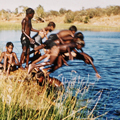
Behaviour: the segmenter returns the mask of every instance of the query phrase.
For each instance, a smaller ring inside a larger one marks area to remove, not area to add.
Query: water
[[[95,65],[98,72],[101,76],[103,78],[99,79],[98,80],[95,76],[95,72],[92,67],[91,65],[87,65],[82,61],[76,60],[72,61],[68,61],[69,66],[64,66],[60,68],[53,73],[52,72],[51,76],[55,77],[64,82],[66,86],[70,83],[74,83],[74,87],[73,92],[74,93],[75,88],[79,88],[80,86],[81,85],[77,83],[82,81],[83,85],[90,85],[90,87],[89,91],[85,94],[90,98],[94,98],[91,101],[90,107],[95,104],[95,98],[92,97],[99,91],[103,91],[97,107],[96,108],[97,112],[98,111],[97,115],[104,114],[107,110],[108,112],[109,113],[102,118],[100,119],[112,119],[119,120],[120,118],[120,113],[118,115],[118,112],[120,112],[120,34],[119,32],[99,32],[83,31],[85,43],[86,43],[85,48],[83,48],[84,52],[88,54],[94,58],[94,65]],[[21,46],[20,39],[21,31],[16,31],[12,30],[14,31],[0,31],[0,49],[1,49],[5,50],[5,46],[6,42],[11,41],[13,42],[14,46],[15,46],[13,51],[17,53],[18,58],[20,59],[21,51],[22,51]],[[99,95],[95,96],[98,97]],[[32,35],[34,34],[33,32]]]

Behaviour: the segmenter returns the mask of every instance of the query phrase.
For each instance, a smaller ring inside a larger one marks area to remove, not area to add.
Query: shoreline
[[[69,27],[69,26],[73,25],[77,26],[78,30],[85,31],[104,31],[108,32],[106,31],[111,32],[120,32],[120,28],[119,26],[115,27],[117,26],[100,25],[86,24],[72,23],[67,24],[69,23],[56,23],[56,29],[61,29],[59,30],[64,29],[68,29]],[[21,30],[21,23],[19,22],[13,22],[9,21],[7,22],[0,22],[0,30]],[[41,29],[47,26],[47,22],[43,23],[37,23],[33,22],[33,24],[32,22],[33,28],[37,29]]]

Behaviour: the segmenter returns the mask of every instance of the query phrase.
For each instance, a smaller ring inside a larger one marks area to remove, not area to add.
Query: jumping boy
[[[40,32],[36,34],[32,37],[35,41],[35,44],[31,46],[33,46],[33,48],[35,48],[42,44],[42,40],[45,36],[47,40],[48,39],[47,36],[47,34],[55,29],[56,24],[53,22],[49,22],[47,26],[47,27],[44,28],[39,31]],[[37,59],[41,56],[41,54],[39,50],[37,50],[36,52],[35,50],[34,56],[32,58],[32,62]]]
[[[91,64],[96,73],[96,77],[98,78],[102,78],[101,77],[98,72],[96,68],[93,63],[94,59],[90,56],[87,54],[83,52],[80,52],[80,53],[77,51],[71,53],[74,59],[82,60],[87,64]],[[67,62],[69,59],[69,57],[68,59],[69,55],[70,54],[66,53],[64,54],[64,58]]]
[[[74,40],[76,41],[69,43],[68,43],[61,45],[56,45],[58,46],[54,45],[50,50],[50,61],[42,63],[36,65],[34,64],[30,64],[29,66],[28,73],[30,73],[33,68],[38,67],[49,65],[52,65],[54,62],[58,57],[61,53],[69,52],[70,55],[71,51],[71,50],[76,49],[74,48],[80,49],[85,46],[83,45],[85,44],[84,41],[78,38],[76,39]]]
[[[76,26],[74,26],[74,25],[70,27],[69,30],[62,30],[56,34],[51,34],[48,39],[49,40],[47,40],[43,43],[37,47],[35,48],[33,48],[35,49],[28,54],[30,54],[34,52],[44,48],[47,49],[52,49],[53,46],[55,51],[55,47],[58,47],[55,45],[66,44],[64,43],[69,43],[73,40],[74,36],[74,35],[77,30]],[[38,63],[39,59],[39,57],[37,61]],[[72,59],[72,56],[69,58]],[[45,57],[47,56],[45,55],[44,55]],[[41,61],[41,58],[40,59]]]
[[[59,39],[61,45],[62,44],[63,44],[67,42],[67,40],[69,40],[73,39],[74,35],[77,30],[77,27],[73,25],[68,29],[70,30],[62,30],[60,31],[56,34],[51,34],[48,39],[49,40],[55,41],[55,40]],[[64,40],[63,38],[68,37],[69,35],[69,38]]]
[[[19,64],[19,61],[15,52],[11,52],[13,51],[13,48],[14,46],[12,42],[8,42],[6,45],[6,51],[1,53],[0,62],[4,59],[3,65],[1,62],[0,65],[2,68],[3,66],[4,72],[5,74],[7,71],[7,75],[9,75],[10,71],[11,70],[16,70],[16,66],[20,65]]]
[[[35,12],[34,11],[32,8],[28,8],[26,11],[26,15],[25,18],[23,18],[21,25],[22,23],[22,31],[21,40],[22,48],[22,52],[20,60],[20,68],[23,69],[24,69],[22,66],[22,64],[26,56],[26,68],[28,68],[29,56],[29,54],[25,55],[25,53],[29,53],[30,49],[29,46],[30,48],[30,43],[33,44],[36,42],[30,37],[30,33],[31,31],[38,32],[40,31],[38,30],[36,30],[32,28],[31,20],[33,17]]]

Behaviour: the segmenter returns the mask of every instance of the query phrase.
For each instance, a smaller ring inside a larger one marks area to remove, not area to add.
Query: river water
[[[66,88],[68,84],[72,86],[73,87],[72,92],[73,90],[73,94],[75,94],[76,88],[80,88],[81,87],[81,83],[82,81],[82,86],[89,86],[89,90],[84,94],[84,98],[89,99],[90,99],[90,105],[88,106],[92,110],[97,102],[96,98],[97,99],[98,97],[98,102],[97,106],[94,111],[98,111],[93,114],[100,115],[106,113],[104,112],[108,112],[104,117],[100,117],[100,119],[112,119],[119,120],[120,118],[120,33],[118,32],[101,32],[85,31],[81,31],[84,35],[85,45],[84,49],[83,47],[84,52],[88,54],[94,58],[94,65],[95,65],[98,72],[100,74],[102,78],[98,80],[95,76],[95,72],[93,69],[91,65],[87,65],[82,61],[78,60],[68,61],[69,66],[64,66],[60,68],[50,75],[57,78],[66,84]],[[0,31],[0,49],[5,50],[5,46],[7,41],[12,41],[14,45],[15,46],[13,51],[17,53],[18,58],[20,59],[21,52],[22,52],[20,40],[21,31],[13,31],[15,30],[9,31],[10,30],[4,31]],[[32,33],[33,36],[36,33]],[[101,95],[100,97],[100,93],[102,93]]]

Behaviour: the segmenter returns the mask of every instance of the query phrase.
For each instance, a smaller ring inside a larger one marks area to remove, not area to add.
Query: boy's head
[[[84,40],[82,40],[79,38],[77,38],[76,41],[77,49],[83,49],[81,48],[85,46],[85,44]]]
[[[51,27],[51,31],[53,31],[55,29],[56,25],[54,22],[50,22],[49,21],[48,26]]]
[[[11,53],[13,50],[14,45],[13,44],[12,42],[7,42],[6,47],[7,52]]]
[[[73,34],[77,31],[77,27],[73,25],[69,28],[70,32],[71,30]]]
[[[77,38],[81,38],[79,39],[84,40],[84,36],[81,32],[77,32],[74,37]]]
[[[27,10],[26,8],[26,15],[29,15],[30,19],[31,17],[32,19],[35,12],[32,8],[28,8]]]
[[[80,46],[81,48],[85,46],[85,43],[83,34],[81,32],[77,32],[74,37],[74,41],[76,42],[78,48],[76,49],[80,49]]]

